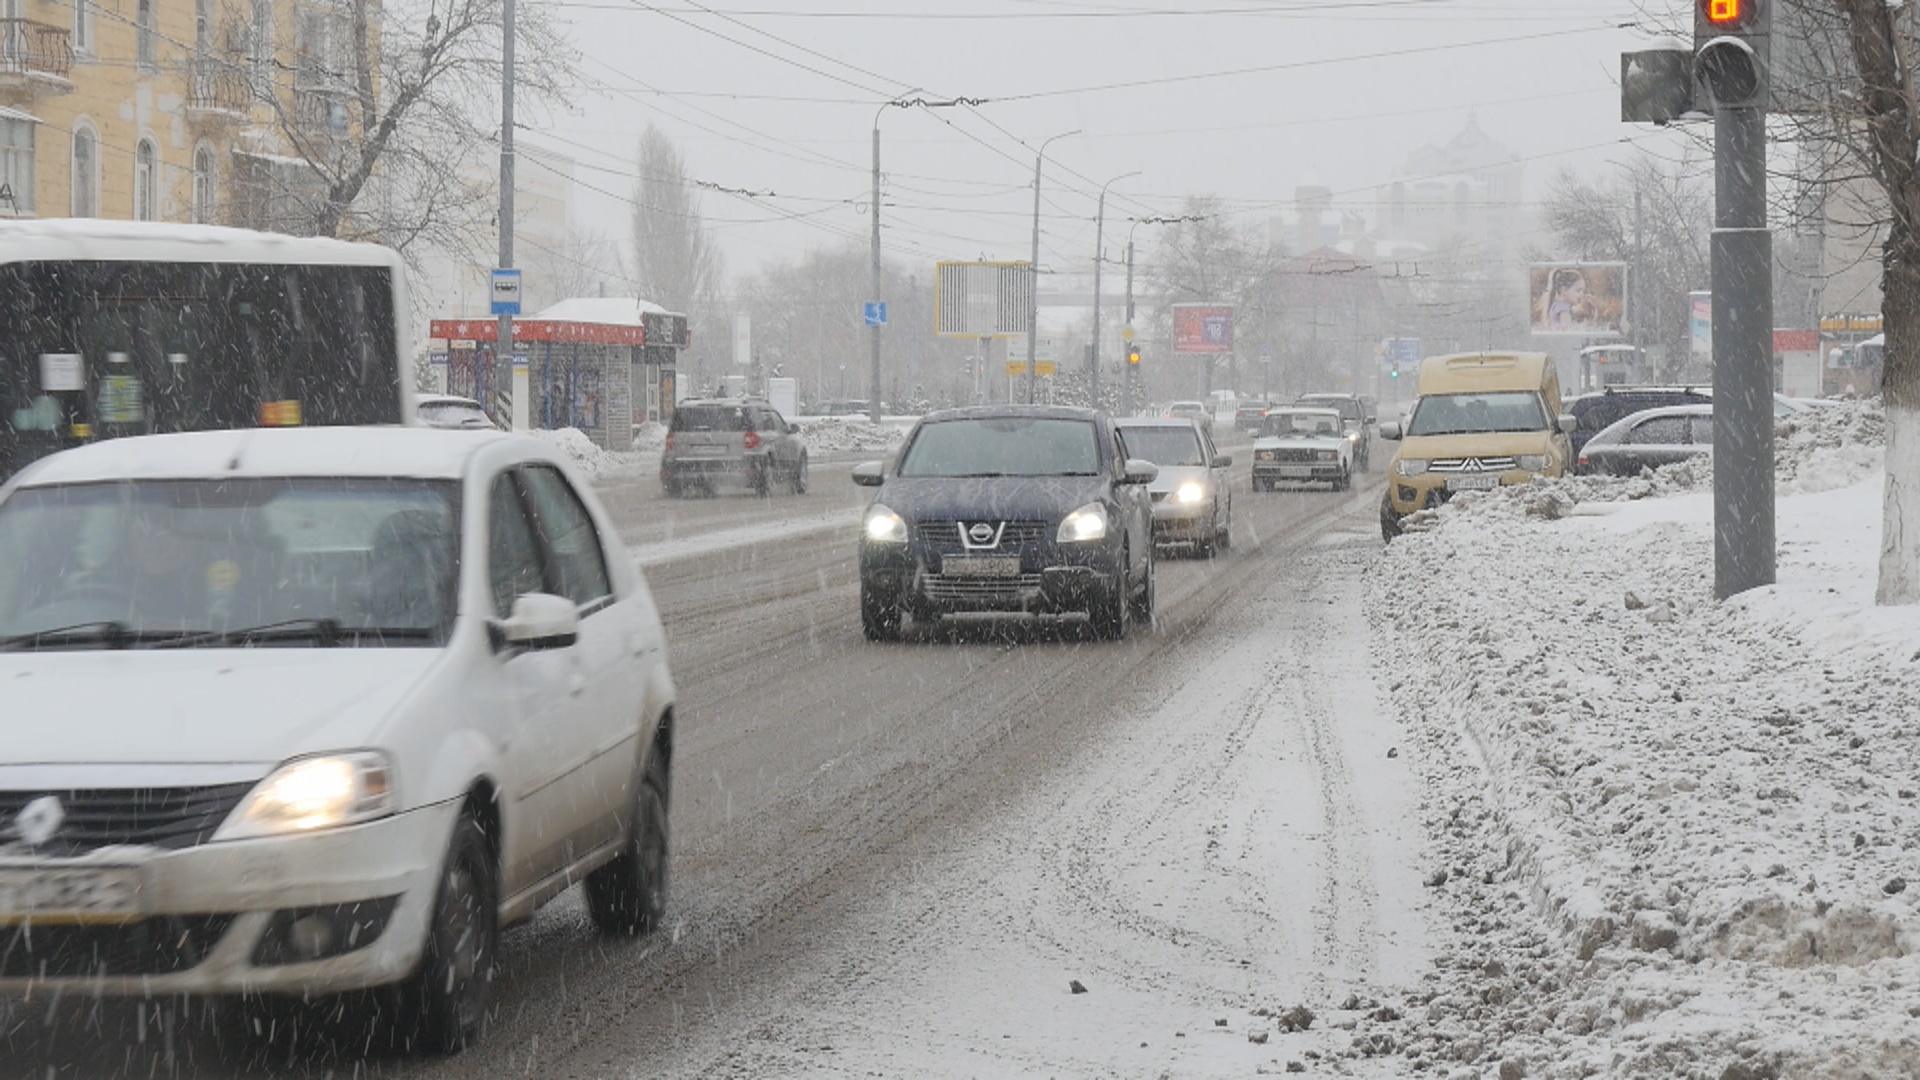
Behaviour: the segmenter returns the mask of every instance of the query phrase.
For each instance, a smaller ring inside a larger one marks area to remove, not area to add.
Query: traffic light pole
[[[1776,582],[1776,538],[1773,434],[1772,245],[1766,222],[1766,111],[1763,104],[1715,107],[1716,223],[1711,242],[1714,421],[1715,592],[1722,599]]]

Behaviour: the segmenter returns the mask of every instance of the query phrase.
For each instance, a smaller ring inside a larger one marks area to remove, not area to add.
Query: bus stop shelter
[[[445,363],[447,392],[480,400],[494,416],[511,416],[515,425],[550,430],[575,427],[605,450],[630,450],[636,428],[649,422],[667,423],[673,406],[679,352],[688,345],[687,316],[633,298],[571,298],[529,316],[514,318],[515,355],[510,383],[497,360],[498,320],[484,318],[433,320],[429,326],[434,364]]]

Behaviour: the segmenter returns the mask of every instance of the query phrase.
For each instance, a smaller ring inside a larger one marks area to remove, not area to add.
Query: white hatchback
[[[402,428],[198,432],[112,440],[44,458],[0,488],[0,993],[317,995],[382,986],[402,1046],[450,1053],[474,1038],[484,1012],[498,931],[583,879],[588,910],[605,932],[648,932],[665,911],[674,692],[659,613],[595,496],[545,443],[503,433]]]

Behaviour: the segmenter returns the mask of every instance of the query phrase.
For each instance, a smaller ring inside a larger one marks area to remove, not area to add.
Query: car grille
[[[254,785],[243,783],[199,787],[79,790],[33,790],[0,792],[0,844],[19,842],[17,818],[28,802],[49,795],[59,798],[64,819],[54,837],[34,849],[37,855],[69,856],[112,845],[148,845],[168,849],[187,848],[207,841]]]
[[[954,521],[926,521],[916,525],[916,539],[932,552],[943,555],[983,551],[1012,552],[1045,541],[1056,527],[1045,522],[1027,521],[1007,521],[1001,533],[999,547],[979,548],[966,548],[961,539],[962,523]],[[1001,523],[996,520],[987,523],[999,528]],[[969,521],[963,524],[970,526],[978,522]]]
[[[1318,460],[1317,456],[1321,451],[1310,449],[1282,448],[1260,451],[1257,456],[1260,460],[1281,463],[1312,463]]]
[[[921,582],[924,594],[929,600],[949,602],[963,601],[1008,603],[1017,602],[1041,586],[1041,574],[1022,574],[1016,576],[1000,578],[984,578],[941,575],[926,575]]]
[[[1434,459],[1429,462],[1428,471],[1436,473],[1478,473],[1511,471],[1518,467],[1514,456],[1453,459]]]
[[[128,924],[106,925],[28,924],[0,929],[0,978],[19,979],[164,975],[188,970],[202,963],[228,929],[235,916],[221,914],[177,917],[159,917]]]

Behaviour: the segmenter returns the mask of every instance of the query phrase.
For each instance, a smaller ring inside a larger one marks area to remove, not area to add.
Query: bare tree
[[[640,142],[632,227],[634,288],[640,298],[687,315],[693,332],[693,347],[703,359],[716,360],[716,348],[730,339],[726,327],[716,324],[724,273],[723,258],[702,221],[699,193],[677,148],[665,133],[650,124]]]
[[[1236,321],[1248,328],[1264,327],[1266,321],[1252,315],[1263,308],[1269,294],[1261,288],[1273,270],[1277,252],[1270,248],[1265,238],[1236,228],[1232,218],[1223,213],[1223,204],[1215,197],[1189,197],[1181,208],[1179,221],[1164,229],[1146,277],[1152,284],[1151,297],[1157,305],[1152,319],[1161,340],[1171,341],[1172,305],[1186,303],[1220,303],[1233,305],[1240,316]],[[1210,357],[1200,359],[1202,384],[1205,391],[1214,390],[1215,365]],[[1237,352],[1228,379],[1238,383]],[[1255,343],[1238,341],[1238,328],[1236,345],[1242,349]],[[1160,390],[1172,389],[1162,383]]]

